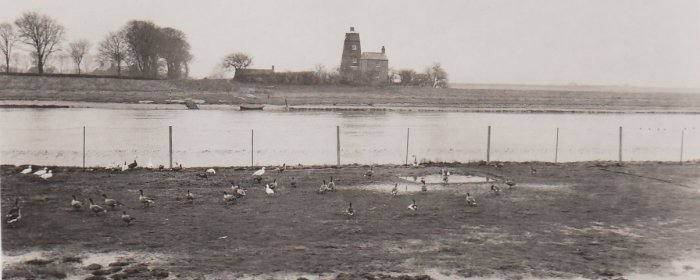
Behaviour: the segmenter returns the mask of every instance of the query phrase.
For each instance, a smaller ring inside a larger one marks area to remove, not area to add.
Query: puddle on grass
[[[480,183],[495,182],[495,180],[487,177],[469,175],[451,174],[448,178],[448,184],[457,183]],[[418,176],[403,176],[399,178],[410,182],[421,183],[421,178],[425,179],[426,184],[443,184],[443,176],[439,174],[430,174],[432,175]]]

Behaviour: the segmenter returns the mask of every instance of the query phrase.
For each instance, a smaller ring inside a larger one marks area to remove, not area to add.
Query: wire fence
[[[97,126],[33,128],[0,128],[0,161],[4,164],[32,164],[95,167],[129,163],[136,159],[142,167],[148,163],[170,167],[180,164],[190,167],[227,166],[297,165],[392,164],[408,164],[428,162],[513,161],[571,162],[580,161],[673,161],[680,162],[700,159],[700,131],[693,127],[671,129],[655,127],[602,127],[598,130],[551,127],[486,126],[463,129],[428,124],[411,127],[372,125],[355,126],[351,123],[345,126],[327,126],[313,131],[301,130],[292,126],[263,127],[259,129],[239,128],[217,128],[190,126],[113,127]]]

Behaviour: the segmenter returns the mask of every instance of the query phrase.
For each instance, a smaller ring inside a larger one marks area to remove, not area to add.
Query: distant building
[[[343,81],[350,82],[388,83],[388,59],[386,55],[386,48],[382,46],[381,52],[361,52],[360,38],[359,33],[355,32],[354,27],[350,27],[350,31],[345,36],[343,51],[341,59],[340,74]]]
[[[273,79],[275,73],[274,68],[274,64],[271,68],[267,69],[249,69],[251,68],[243,69],[239,69],[235,71],[234,79],[241,81],[250,82],[263,82],[268,81]]]

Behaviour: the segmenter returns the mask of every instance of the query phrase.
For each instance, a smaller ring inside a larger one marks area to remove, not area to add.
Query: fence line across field
[[[486,163],[491,162],[492,136],[491,138],[492,126],[486,126]],[[169,168],[173,168],[173,126],[168,126],[168,148]],[[336,126],[336,165],[341,166],[341,130],[340,126]],[[82,130],[82,167],[86,169],[87,150],[86,146],[87,142],[86,132],[89,128],[83,125]],[[251,151],[250,156],[250,166],[255,166],[255,144],[254,129],[250,129],[250,147]],[[404,161],[404,165],[409,165],[410,139],[411,129],[406,127],[406,145]],[[557,164],[559,157],[559,143],[560,129],[557,127],[555,131],[554,156],[553,162]],[[619,136],[618,149],[618,161],[623,162],[623,127],[620,125],[618,132]],[[686,128],[681,128],[680,151],[679,162],[683,162],[684,152],[685,132]],[[64,128],[67,129],[80,129],[78,128]],[[103,127],[95,127],[99,128]]]

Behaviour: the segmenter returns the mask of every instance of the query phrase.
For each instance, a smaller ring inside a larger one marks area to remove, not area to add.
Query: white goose
[[[37,171],[32,174],[39,176],[40,176],[47,173],[48,169],[49,168],[45,167],[44,168]]]
[[[144,206],[145,207],[151,206],[150,205],[155,203],[154,199],[148,197],[143,195],[143,190],[139,190],[140,193],[139,200]]]
[[[412,203],[408,206],[408,209],[412,211],[417,211],[418,209],[418,207],[415,201],[415,198]]]
[[[27,168],[21,171],[21,174],[28,174],[32,172],[32,165],[29,165]]]
[[[323,184],[320,187],[318,191],[318,192],[322,194],[326,192],[327,190],[328,192],[328,185],[327,185],[325,180],[323,180]]]
[[[262,167],[261,169],[254,172],[253,175],[253,176],[257,176],[259,177],[264,175],[265,173],[265,167]]]
[[[332,176],[331,175],[330,180],[327,187],[328,191],[335,191],[335,184]]]
[[[225,191],[223,191],[223,198],[224,202],[230,202],[235,200],[235,196],[232,194],[230,194]]]
[[[346,214],[349,216],[354,216],[355,212],[352,206],[352,204],[350,201],[349,206],[346,210]]]
[[[90,204],[89,209],[94,212],[96,216],[101,212],[106,213],[107,211],[99,205],[95,204],[91,198],[89,198],[89,200]]]
[[[275,191],[270,188],[269,184],[266,184],[265,190],[267,195],[269,196],[274,195]]]
[[[71,206],[74,210],[77,210],[82,208],[82,202],[78,200],[77,200],[75,195],[72,195]]]
[[[206,170],[206,173],[212,174],[216,174],[216,173],[215,169],[211,168],[210,168]]]
[[[48,173],[42,174],[40,177],[45,180],[47,180],[53,177],[52,170],[49,170]]]

